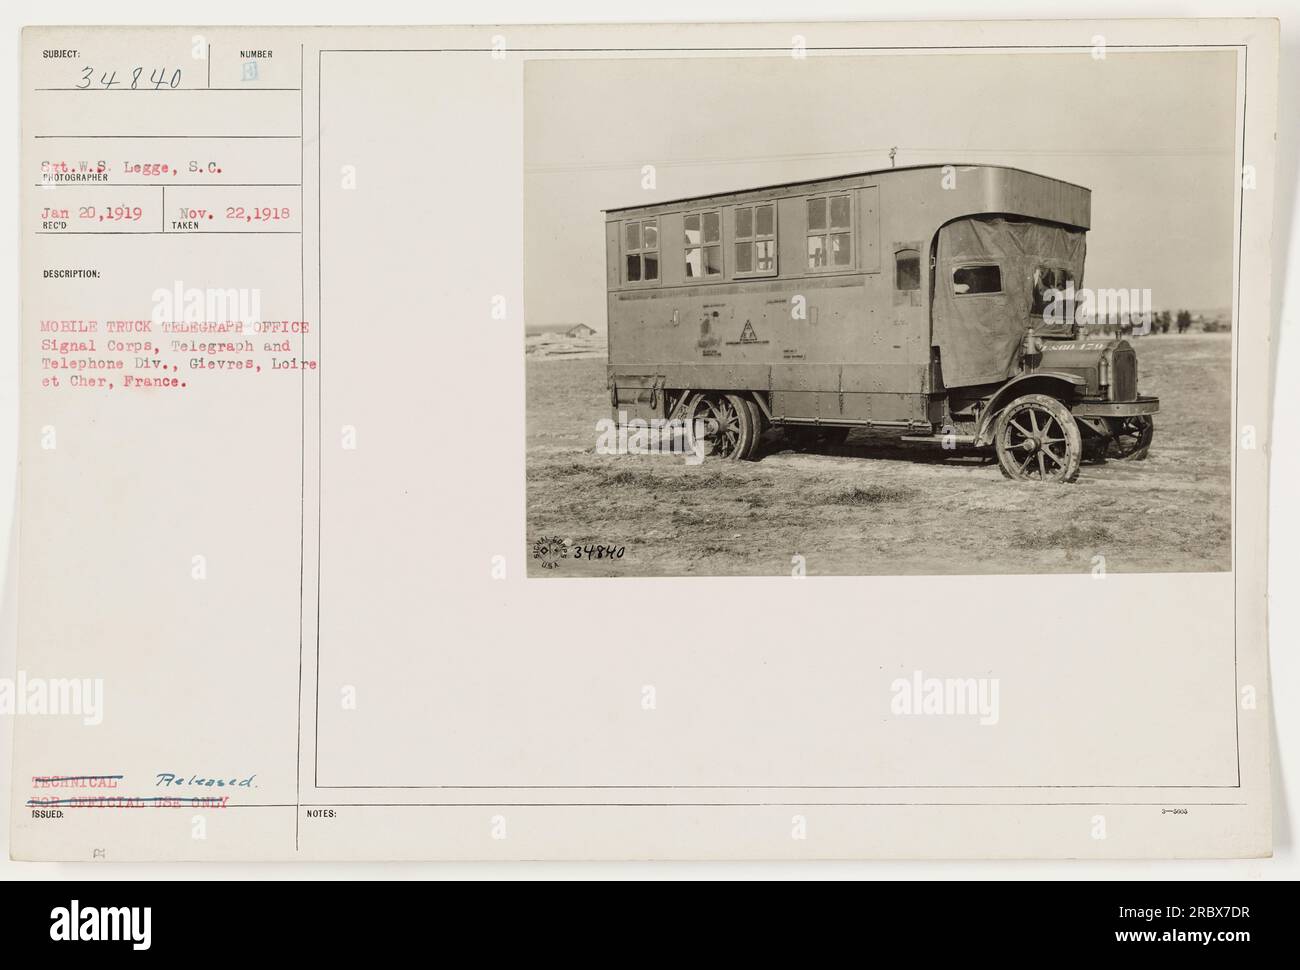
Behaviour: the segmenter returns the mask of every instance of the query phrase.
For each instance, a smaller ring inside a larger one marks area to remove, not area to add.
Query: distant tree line
[[[1172,328],[1180,335],[1188,332],[1193,327],[1195,320],[1190,310],[1180,309],[1174,315],[1166,309],[1152,315],[1150,330],[1151,334],[1168,334]],[[1224,328],[1217,319],[1205,318],[1201,320],[1201,331],[1207,333],[1214,333]]]

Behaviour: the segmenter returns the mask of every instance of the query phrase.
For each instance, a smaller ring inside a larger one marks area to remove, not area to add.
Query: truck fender
[[[975,436],[977,445],[991,444],[994,424],[1001,411],[1015,399],[1027,393],[1045,393],[1068,402],[1076,388],[1086,387],[1086,379],[1074,373],[1052,371],[1032,371],[1013,378],[997,390],[981,413],[980,422]]]

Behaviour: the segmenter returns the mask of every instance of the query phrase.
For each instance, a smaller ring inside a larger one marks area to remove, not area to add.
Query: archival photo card
[[[1262,857],[1272,852],[1266,587],[1278,30],[1267,20],[446,27],[37,27],[22,35],[22,395],[17,677],[0,694],[16,713],[9,818],[15,859],[65,862],[291,860],[1141,859]]]

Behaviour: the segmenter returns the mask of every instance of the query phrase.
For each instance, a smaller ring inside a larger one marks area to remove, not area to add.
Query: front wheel
[[[1145,459],[1148,455],[1154,432],[1154,420],[1148,415],[1135,415],[1116,420],[1113,426],[1113,436],[1109,442],[1108,457],[1120,460],[1140,461]]]
[[[1078,477],[1083,448],[1078,425],[1068,408],[1055,398],[1040,394],[1029,394],[1015,400],[999,415],[995,428],[995,444],[1001,472],[1008,478],[1062,482],[1073,482]]]

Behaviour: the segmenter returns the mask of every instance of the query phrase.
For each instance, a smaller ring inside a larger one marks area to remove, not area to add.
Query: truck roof
[[[791,181],[661,200],[633,205],[609,208],[601,211],[610,214],[722,199],[727,197],[776,192],[780,190],[839,182],[845,180],[951,167],[960,170],[980,169],[1014,172],[1035,177],[1090,193],[1086,187],[1012,166],[949,162],[858,171],[811,179]]]

